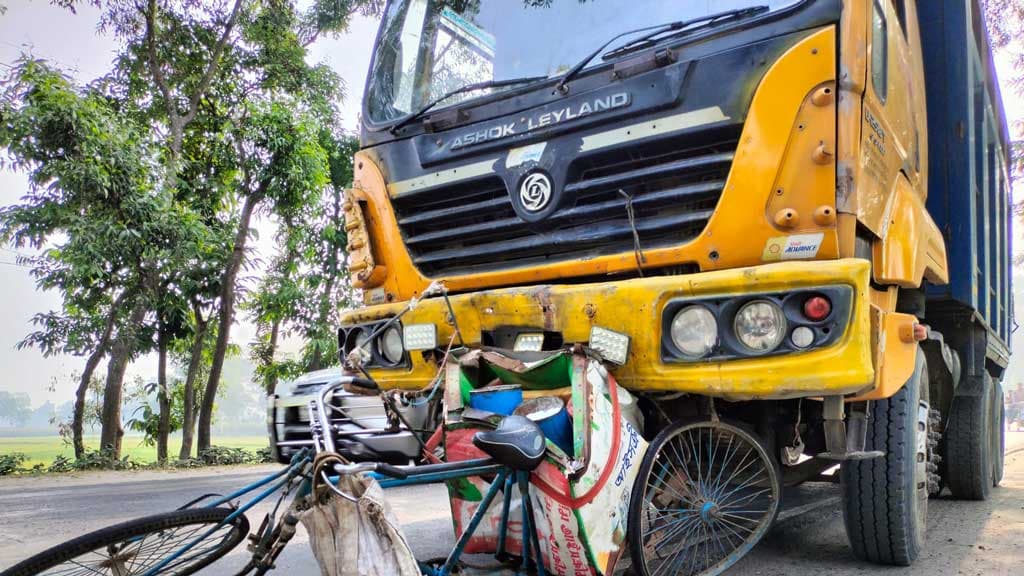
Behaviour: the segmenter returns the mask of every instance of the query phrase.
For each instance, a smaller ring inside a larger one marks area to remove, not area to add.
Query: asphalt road
[[[928,542],[922,558],[910,569],[882,568],[860,563],[850,553],[843,529],[837,486],[815,483],[786,496],[789,512],[783,514],[768,536],[753,552],[728,573],[739,575],[819,575],[840,576],[870,573],[926,574],[930,576],[1024,574],[1024,451],[1007,456],[1005,481],[988,502],[957,502],[941,497],[930,502]],[[209,492],[225,493],[260,477],[276,467],[253,467],[198,471],[85,474],[77,477],[0,478],[0,569],[27,556],[85,532],[142,515],[172,509],[198,495]],[[454,543],[444,486],[423,486],[388,490],[387,495],[418,557],[442,557]],[[301,529],[279,561],[279,574],[300,575],[319,573]],[[227,559],[202,574],[229,574],[246,562],[241,545]],[[249,518],[255,526],[270,505],[257,507]],[[1024,432],[1012,434],[1011,445],[1024,447]]]

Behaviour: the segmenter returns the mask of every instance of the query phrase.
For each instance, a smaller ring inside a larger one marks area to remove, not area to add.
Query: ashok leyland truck
[[[977,0],[391,0],[384,9],[364,95],[355,176],[344,206],[352,281],[363,293],[362,307],[341,313],[341,356],[365,349],[361,367],[386,389],[416,391],[430,387],[452,347],[503,350],[529,364],[538,354],[577,346],[597,355],[640,408],[645,451],[630,499],[626,537],[637,573],[720,573],[755,544],[778,512],[783,487],[831,477],[822,473],[838,465],[846,528],[854,556],[879,564],[910,565],[924,547],[928,499],[945,489],[958,499],[985,499],[1002,478],[1002,376],[1008,364],[1011,311],[1009,138],[981,10]],[[283,456],[308,442],[308,430],[279,414],[274,440]],[[569,449],[568,460],[586,461],[587,453]]]

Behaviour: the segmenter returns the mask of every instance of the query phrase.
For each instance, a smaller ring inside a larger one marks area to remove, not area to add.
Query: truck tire
[[[993,487],[998,487],[1003,477],[1004,467],[1005,439],[1006,428],[1004,396],[1003,389],[1000,382],[996,382],[994,387],[993,404],[993,434],[994,438],[993,443],[993,474],[992,481]]]
[[[928,376],[925,355],[919,348],[913,374],[901,389],[888,399],[872,401],[869,413],[866,450],[881,450],[885,456],[865,460],[844,462],[841,467],[843,514],[848,539],[856,557],[878,564],[908,566],[916,559],[925,541],[928,497],[927,465],[929,457],[928,442]]]
[[[991,377],[985,372],[980,382],[981,389],[977,395],[957,395],[952,400],[947,428],[943,438],[945,447],[944,465],[945,469],[945,483],[949,488],[954,498],[969,500],[986,500],[993,485],[992,440],[993,436],[991,403],[993,383]]]

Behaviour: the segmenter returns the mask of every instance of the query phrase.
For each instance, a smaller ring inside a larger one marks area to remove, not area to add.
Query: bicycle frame
[[[427,484],[453,479],[495,474],[495,478],[469,523],[442,567],[438,569],[421,563],[419,568],[423,574],[429,576],[448,576],[455,567],[470,539],[488,511],[499,490],[503,490],[504,495],[497,554],[503,555],[507,533],[508,516],[511,502],[511,489],[514,483],[518,485],[522,502],[522,570],[526,570],[530,563],[532,546],[536,556],[537,574],[544,576],[543,561],[540,554],[539,539],[532,523],[533,513],[532,501],[529,495],[529,472],[516,471],[495,462],[490,457],[472,460],[426,465],[404,470],[405,478],[395,478],[375,471],[371,475],[383,488]],[[341,382],[322,389],[316,399],[310,402],[309,413],[315,447],[329,453],[335,452],[328,409],[328,399],[345,384]],[[328,477],[328,486],[337,485],[337,477]],[[342,493],[343,497],[353,499]]]
[[[495,462],[489,458],[459,462],[425,465],[410,473],[406,479],[395,479],[375,473],[371,474],[383,488],[427,484],[452,479],[494,474],[495,477],[470,521],[442,566],[438,568],[420,563],[420,570],[426,576],[448,576],[456,566],[466,546],[490,508],[500,489],[504,493],[497,550],[499,558],[504,554],[513,485],[518,485],[522,502],[522,570],[527,571],[531,561],[531,545],[536,559],[535,567],[539,576],[545,574],[539,546],[539,538],[533,523],[533,507],[529,492],[529,472],[516,471]],[[338,477],[332,477],[331,481],[336,481]]]
[[[226,504],[245,495],[265,487],[262,491],[247,502],[236,509],[220,523],[195,538],[190,542],[148,570],[144,576],[150,576],[158,574],[162,569],[185,554],[196,545],[225,525],[233,522],[236,518],[290,483],[298,476],[303,474],[305,469],[312,461],[308,452],[301,452],[293,457],[289,466],[282,470],[244,487],[230,494],[219,498],[205,505],[206,508],[213,508]],[[310,479],[304,478],[302,486],[308,486]]]
[[[533,555],[537,572],[541,576],[545,574],[539,546],[539,538],[533,523],[533,507],[529,492],[529,472],[513,470],[488,458],[425,465],[401,470],[403,479],[378,472],[368,473],[384,488],[430,484],[452,479],[494,475],[494,479],[475,513],[443,565],[438,568],[420,562],[420,571],[426,576],[450,576],[470,539],[488,512],[500,489],[503,493],[503,503],[497,548],[499,559],[504,555],[511,501],[511,490],[514,485],[518,487],[522,501],[522,571],[528,570]],[[256,505],[290,484],[298,477],[302,477],[294,498],[299,499],[308,496],[312,487],[311,467],[313,450],[307,449],[295,455],[286,468],[208,503],[204,507],[219,507],[256,491],[257,495],[236,509],[220,523],[198,536],[147,571],[144,576],[152,576],[182,556],[223,526],[230,523]],[[334,448],[331,425],[327,412],[327,400],[344,382],[326,387],[309,406],[315,451],[331,453]],[[339,476],[327,476],[328,486],[336,486]],[[369,465],[380,467],[379,463]],[[350,496],[340,494],[351,500]]]

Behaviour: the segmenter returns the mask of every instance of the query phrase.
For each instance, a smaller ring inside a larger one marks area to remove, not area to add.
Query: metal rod
[[[279,441],[275,444],[280,447],[287,447],[310,446],[314,446],[314,440],[289,440],[287,441]]]
[[[522,526],[521,535],[522,557],[522,571],[527,574],[530,561],[530,552],[531,540],[528,535],[531,525],[525,500],[528,496],[528,478],[527,473],[521,471],[516,473],[520,495],[523,500],[522,511]]]
[[[455,547],[449,555],[444,565],[439,572],[441,576],[447,576],[455,566],[469,540],[486,514],[500,487],[505,483],[505,479],[509,473],[507,468],[502,467],[470,521],[469,525],[463,532],[456,543]]]
[[[508,477],[504,483],[503,494],[503,506],[501,518],[501,522],[499,526],[499,532],[497,550],[497,556],[499,560],[505,555],[505,545],[507,533],[508,523],[511,501],[511,489],[513,485],[512,477]]]
[[[495,465],[497,463],[490,457],[483,458],[424,465],[408,468],[407,473],[410,477],[454,470],[464,470],[478,467]]]
[[[305,465],[308,459],[303,459],[296,463],[291,465],[272,475],[266,477],[258,481],[210,503],[207,507],[215,507],[228,502],[272,482],[282,476],[289,474]]]
[[[460,478],[493,474],[501,471],[505,467],[496,464],[494,465],[477,467],[460,470],[456,469],[448,472],[443,472],[425,475],[411,476],[405,479],[397,479],[384,476],[378,473],[371,473],[371,476],[378,481],[382,488],[401,486],[420,485],[434,483],[450,479]]]
[[[539,542],[539,538],[536,525],[534,523],[536,518],[534,511],[532,500],[529,490],[529,472],[523,472],[520,481],[523,504],[530,522],[529,530],[523,534],[523,539],[529,537],[532,542],[536,558],[536,570],[538,576],[545,576],[545,571]]]

